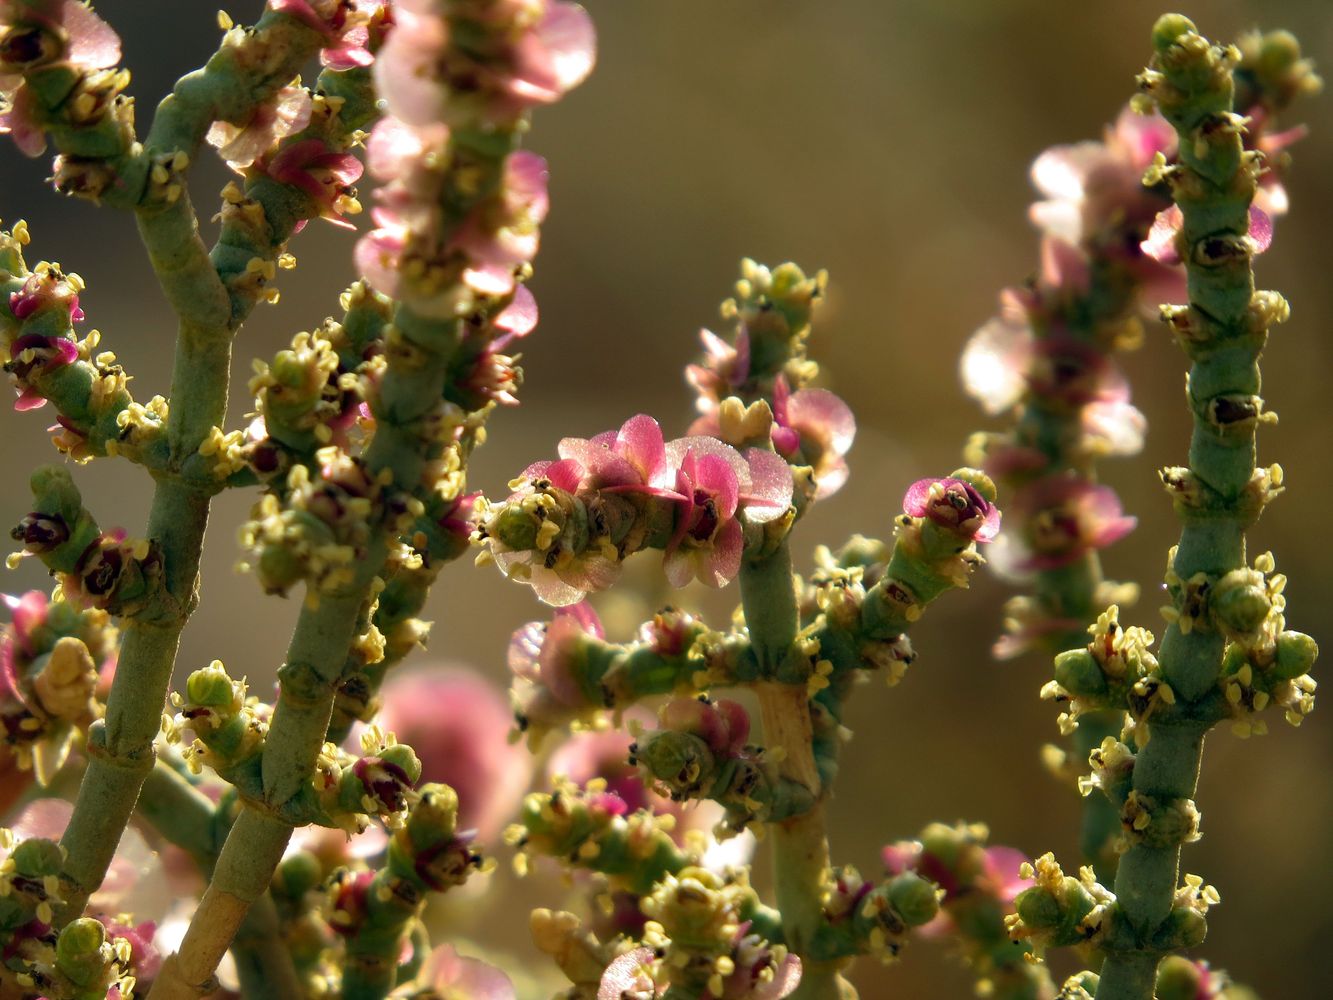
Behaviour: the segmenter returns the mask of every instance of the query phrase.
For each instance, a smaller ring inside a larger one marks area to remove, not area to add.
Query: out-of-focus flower
[[[1046,570],[1068,565],[1090,550],[1104,548],[1128,534],[1137,524],[1136,518],[1124,515],[1119,499],[1111,487],[1091,483],[1070,474],[1044,477],[1019,489],[1008,502],[1018,533],[1012,538],[1014,567],[1019,570]]]
[[[380,726],[414,749],[422,765],[422,781],[443,783],[452,787],[459,797],[461,827],[476,829],[476,840],[491,844],[514,812],[528,786],[532,769],[531,756],[523,747],[508,742],[514,719],[502,693],[477,673],[464,668],[431,666],[391,672],[381,691]]]
[[[396,1000],[407,1000],[427,996],[435,996],[456,1000],[515,1000],[516,994],[510,978],[498,969],[480,960],[462,956],[450,945],[441,945],[429,953],[412,982],[398,987],[390,996]]]
[[[532,725],[538,728],[562,724],[578,714],[590,704],[577,674],[580,642],[587,636],[601,640],[605,635],[601,622],[590,604],[581,602],[573,605],[557,608],[550,624],[532,622],[515,631],[509,644],[508,664],[515,677],[511,693],[514,711],[522,726]]]

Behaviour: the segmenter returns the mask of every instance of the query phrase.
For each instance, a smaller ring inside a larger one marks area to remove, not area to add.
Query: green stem
[[[1212,579],[1245,565],[1245,532],[1263,505],[1247,501],[1246,490],[1254,470],[1256,413],[1234,419],[1215,402],[1258,396],[1258,358],[1267,334],[1264,310],[1256,309],[1251,254],[1246,238],[1256,178],[1243,150],[1241,131],[1225,121],[1232,107],[1233,85],[1229,57],[1196,34],[1190,21],[1178,15],[1166,15],[1153,28],[1156,56],[1142,82],[1180,136],[1180,162],[1170,180],[1183,217],[1179,246],[1187,264],[1190,305],[1187,315],[1173,314],[1192,364],[1187,394],[1194,418],[1189,460],[1205,494],[1196,508],[1177,506],[1184,522],[1173,566],[1174,577],[1188,581],[1198,573]],[[1119,910],[1133,932],[1131,947],[1109,952],[1102,970],[1097,1000],[1152,1000],[1157,963],[1169,949],[1153,939],[1171,912],[1179,876],[1181,843],[1164,846],[1135,843],[1122,859],[1115,884]],[[1133,791],[1163,802],[1194,797],[1206,726],[1182,713],[1153,724],[1149,742],[1138,751],[1133,772]],[[1182,706],[1198,701],[1216,686],[1225,642],[1211,622],[1186,619],[1193,627],[1183,631],[1177,622],[1168,626],[1160,651],[1161,670]],[[1175,585],[1177,610],[1189,616],[1184,588]]]
[[[768,827],[772,848],[776,898],[787,946],[804,961],[823,922],[822,900],[829,869],[829,852],[822,804],[820,779],[813,752],[813,729],[805,684],[768,682],[757,685],[766,745],[771,750],[780,746],[786,755],[779,765],[781,776],[806,786],[818,803],[807,813]],[[746,623],[763,675],[773,677],[791,649],[796,636],[798,618],[789,545],[785,538],[772,554],[742,562],[740,585]],[[838,962],[804,962],[801,985],[792,996],[796,1000],[822,1000],[846,995],[850,988],[838,974]]]

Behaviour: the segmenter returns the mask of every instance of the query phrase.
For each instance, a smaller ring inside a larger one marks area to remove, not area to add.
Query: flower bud
[[[1090,698],[1105,694],[1108,688],[1107,681],[1101,665],[1088,648],[1080,648],[1063,652],[1055,656],[1055,679],[1063,688],[1076,697]]]
[[[1188,18],[1179,14],[1169,13],[1159,18],[1152,30],[1152,44],[1159,53],[1164,53],[1179,41],[1182,36],[1196,32],[1195,24]]]
[[[233,705],[235,698],[234,684],[222,664],[216,661],[207,667],[194,671],[187,680],[186,688],[187,696],[192,704],[212,708],[221,708]]]
[[[57,958],[62,962],[73,960],[77,961],[99,953],[106,939],[105,927],[95,918],[83,917],[73,921],[61,932],[57,942]]]
[[[1209,607],[1215,620],[1225,631],[1236,634],[1246,634],[1256,632],[1267,618],[1272,608],[1272,602],[1262,574],[1251,569],[1238,569],[1228,573],[1217,582],[1209,596]]]
[[[54,841],[46,839],[35,838],[25,840],[17,845],[10,856],[16,871],[29,879],[39,879],[49,875],[58,875],[63,867],[65,855],[59,844]]]
[[[1207,933],[1207,922],[1204,913],[1192,906],[1176,906],[1170,913],[1153,936],[1153,944],[1155,948],[1172,951],[1197,947],[1204,941]]]
[[[323,879],[324,875],[319,859],[312,853],[302,850],[285,857],[274,873],[273,887],[282,896],[291,900],[300,900],[305,894],[318,886]]]
[[[888,886],[888,896],[893,908],[908,926],[921,926],[933,919],[939,913],[939,901],[935,885],[911,872],[906,872],[892,879]]]
[[[1313,666],[1318,655],[1318,646],[1314,639],[1303,633],[1292,631],[1284,631],[1277,637],[1276,648],[1276,656],[1274,668],[1278,676],[1283,679],[1293,679],[1309,672]]]
[[[1030,928],[1038,930],[1058,927],[1062,920],[1061,908],[1055,897],[1042,887],[1033,887],[1022,892],[1015,900],[1015,908],[1024,923]]]

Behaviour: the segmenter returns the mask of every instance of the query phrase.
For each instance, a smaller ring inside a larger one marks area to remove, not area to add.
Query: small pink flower
[[[9,0],[0,5],[0,99],[7,107],[0,114],[0,134],[10,134],[23,153],[34,157],[44,152],[45,144],[35,99],[23,79],[23,72],[63,60],[78,71],[85,72],[114,66],[121,58],[120,38],[88,5],[77,0]]]
[[[349,153],[335,151],[322,138],[311,138],[292,143],[256,165],[276,181],[298,188],[315,204],[318,215],[343,228],[354,228],[342,216],[346,212],[349,187],[362,175],[363,166],[357,158]]]
[[[547,164],[544,158],[525,150],[518,150],[506,159],[500,197],[482,205],[462,224],[451,245],[464,254],[470,263],[463,273],[464,283],[482,295],[503,296],[514,290],[516,269],[534,259],[539,243],[539,227],[549,209]]]
[[[508,665],[515,676],[512,697],[520,725],[531,724],[541,727],[563,724],[594,703],[576,673],[580,646],[586,638],[604,639],[605,633],[599,618],[590,604],[581,602],[557,608],[550,624],[531,622],[515,631],[511,638],[508,653]]]
[[[372,65],[373,57],[368,47],[370,34],[367,26],[373,18],[382,18],[387,5],[376,0],[270,0],[269,8],[297,19],[322,35],[329,43],[320,52],[322,65],[335,70],[344,70]]]
[[[1136,518],[1124,515],[1119,499],[1111,487],[1091,483],[1071,475],[1059,475],[1040,479],[1017,492],[1010,503],[1010,510],[1019,526],[1019,536],[1011,540],[1021,550],[1016,561],[1018,569],[1046,570],[1068,565],[1090,550],[1104,548],[1128,534],[1137,524]]]
[[[309,123],[312,110],[312,99],[309,91],[300,86],[287,86],[278,91],[270,101],[257,107],[248,122],[243,127],[220,121],[213,124],[207,135],[207,141],[217,149],[221,157],[234,169],[243,170],[265,155],[284,138],[302,131]]]
[[[413,982],[400,987],[390,996],[396,998],[409,998],[427,995],[447,997],[451,1000],[515,1000],[516,995],[511,981],[502,971],[480,960],[460,956],[452,945],[443,945],[432,950],[426,958]]]
[[[703,364],[691,364],[686,367],[686,378],[698,393],[697,407],[704,415],[713,412],[722,399],[735,394],[735,389],[744,383],[749,376],[750,364],[750,347],[748,331],[741,329],[733,346],[707,329],[701,329],[700,335],[705,351]]]
[[[987,542],[993,539],[999,531],[1001,512],[980,494],[972,484],[956,478],[918,480],[911,486],[904,497],[903,508],[912,517],[924,517],[950,530],[969,536],[978,542]]]
[[[676,470],[677,509],[674,533],[665,550],[664,569],[672,586],[683,587],[693,578],[711,587],[724,587],[739,571],[745,536],[738,515],[742,510],[751,523],[762,524],[782,516],[790,505],[794,486],[790,466],[776,453],[749,448],[744,456],[716,438],[697,436],[678,439],[666,444],[666,459]]]
[[[987,413],[993,415],[1001,414],[1019,402],[1027,390],[1027,375],[1035,348],[1035,339],[1025,317],[1017,310],[1007,309],[977,330],[967,342],[960,360],[960,372],[966,391],[980,402]]]
[[[1178,264],[1182,262],[1180,250],[1180,236],[1183,223],[1183,215],[1178,205],[1174,204],[1158,214],[1154,221],[1147,237],[1141,244],[1141,249],[1146,255],[1163,264]],[[1255,203],[1249,208],[1249,224],[1248,235],[1254,255],[1263,254],[1272,242],[1272,221],[1269,215]]]
[[[382,689],[379,722],[383,728],[414,749],[422,765],[421,781],[447,783],[459,795],[461,827],[476,828],[479,841],[491,844],[527,789],[531,772],[531,754],[508,741],[514,720],[502,694],[480,675],[460,668],[426,667],[392,672]]]
[[[775,449],[789,460],[798,451],[813,468],[817,487],[816,498],[823,499],[837,492],[848,478],[848,468],[845,457],[854,440],[856,428],[855,417],[846,403],[832,392],[816,388],[807,388],[791,393],[785,376],[779,375],[775,383],[773,404],[774,422],[772,438]]]

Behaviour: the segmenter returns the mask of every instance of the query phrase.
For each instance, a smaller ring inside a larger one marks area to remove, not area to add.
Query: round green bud
[[[662,730],[645,736],[639,744],[636,753],[637,760],[653,778],[665,785],[676,795],[686,797],[694,795],[710,786],[714,777],[717,763],[706,742],[692,733],[669,730]]]
[[[1159,966],[1158,970],[1155,995],[1157,1000],[1196,1000],[1200,996],[1203,977],[1203,971],[1193,962],[1183,956],[1173,955],[1165,958]]]
[[[437,783],[427,783],[419,789],[420,798],[412,807],[408,816],[406,830],[413,844],[420,848],[424,848],[440,841],[453,838],[457,829],[458,799],[456,792],[448,785]],[[535,804],[535,811],[540,816],[540,804]],[[525,810],[529,804],[525,799]]]
[[[1023,891],[1015,898],[1015,908],[1019,916],[1028,927],[1037,930],[1058,927],[1062,918],[1060,904],[1051,894],[1041,887],[1033,887]]]
[[[1207,933],[1207,923],[1205,915],[1195,908],[1188,906],[1180,906],[1173,909],[1153,936],[1153,946],[1159,949],[1172,951],[1197,947],[1204,941]]]
[[[994,481],[984,472],[978,469],[969,467],[964,467],[954,471],[949,478],[959,479],[970,484],[989,502],[993,504],[997,502],[998,494]]]
[[[281,896],[297,901],[322,882],[324,873],[320,862],[316,856],[309,852],[302,850],[294,853],[283,859],[274,874],[273,887]]]
[[[187,680],[186,687],[187,697],[192,704],[215,708],[231,705],[236,697],[232,680],[220,663],[215,662],[207,667],[192,672]]]
[[[530,550],[536,547],[538,532],[542,523],[520,504],[510,503],[501,508],[485,526],[487,533],[502,542],[507,548],[518,551]]]
[[[289,547],[279,544],[264,545],[260,552],[255,571],[261,585],[269,593],[281,593],[294,585],[305,577],[305,562]]]
[[[57,941],[57,959],[62,962],[79,961],[98,954],[106,939],[105,927],[97,920],[89,917],[82,917],[73,921],[62,930]]]
[[[1057,655],[1054,662],[1054,677],[1059,684],[1073,695],[1079,697],[1095,697],[1106,693],[1108,689],[1107,679],[1100,664],[1088,649],[1081,648],[1063,652]]]
[[[1229,572],[1219,580],[1209,596],[1209,608],[1215,621],[1226,631],[1243,634],[1253,633],[1261,627],[1272,609],[1272,604],[1261,574],[1253,570],[1242,569]]]
[[[935,885],[913,873],[907,872],[897,876],[888,883],[888,899],[894,910],[908,926],[921,926],[927,923],[937,915],[939,910],[939,902]]]
[[[937,858],[943,866],[950,870],[954,869],[965,843],[964,836],[957,828],[941,823],[932,823],[923,830],[921,837],[923,852]]]
[[[59,844],[51,840],[37,838],[24,840],[15,847],[11,856],[16,871],[29,878],[41,878],[45,876],[59,874],[64,864],[65,854]]]
[[[1292,68],[1301,58],[1301,50],[1299,42],[1293,34],[1285,30],[1276,30],[1263,35],[1259,55],[1260,66],[1263,71],[1276,76]]]
[[[1152,43],[1156,51],[1161,52],[1168,51],[1184,35],[1196,32],[1196,27],[1190,19],[1180,14],[1169,13],[1161,16],[1155,24],[1152,31]]]
[[[420,779],[422,770],[421,762],[410,745],[403,744],[394,744],[383,749],[378,755],[385,763],[400,768],[407,776],[410,782],[414,784]]]
[[[1278,636],[1276,644],[1276,657],[1274,669],[1281,679],[1293,679],[1309,672],[1318,657],[1318,646],[1314,639],[1304,633],[1293,631],[1284,631]]]

